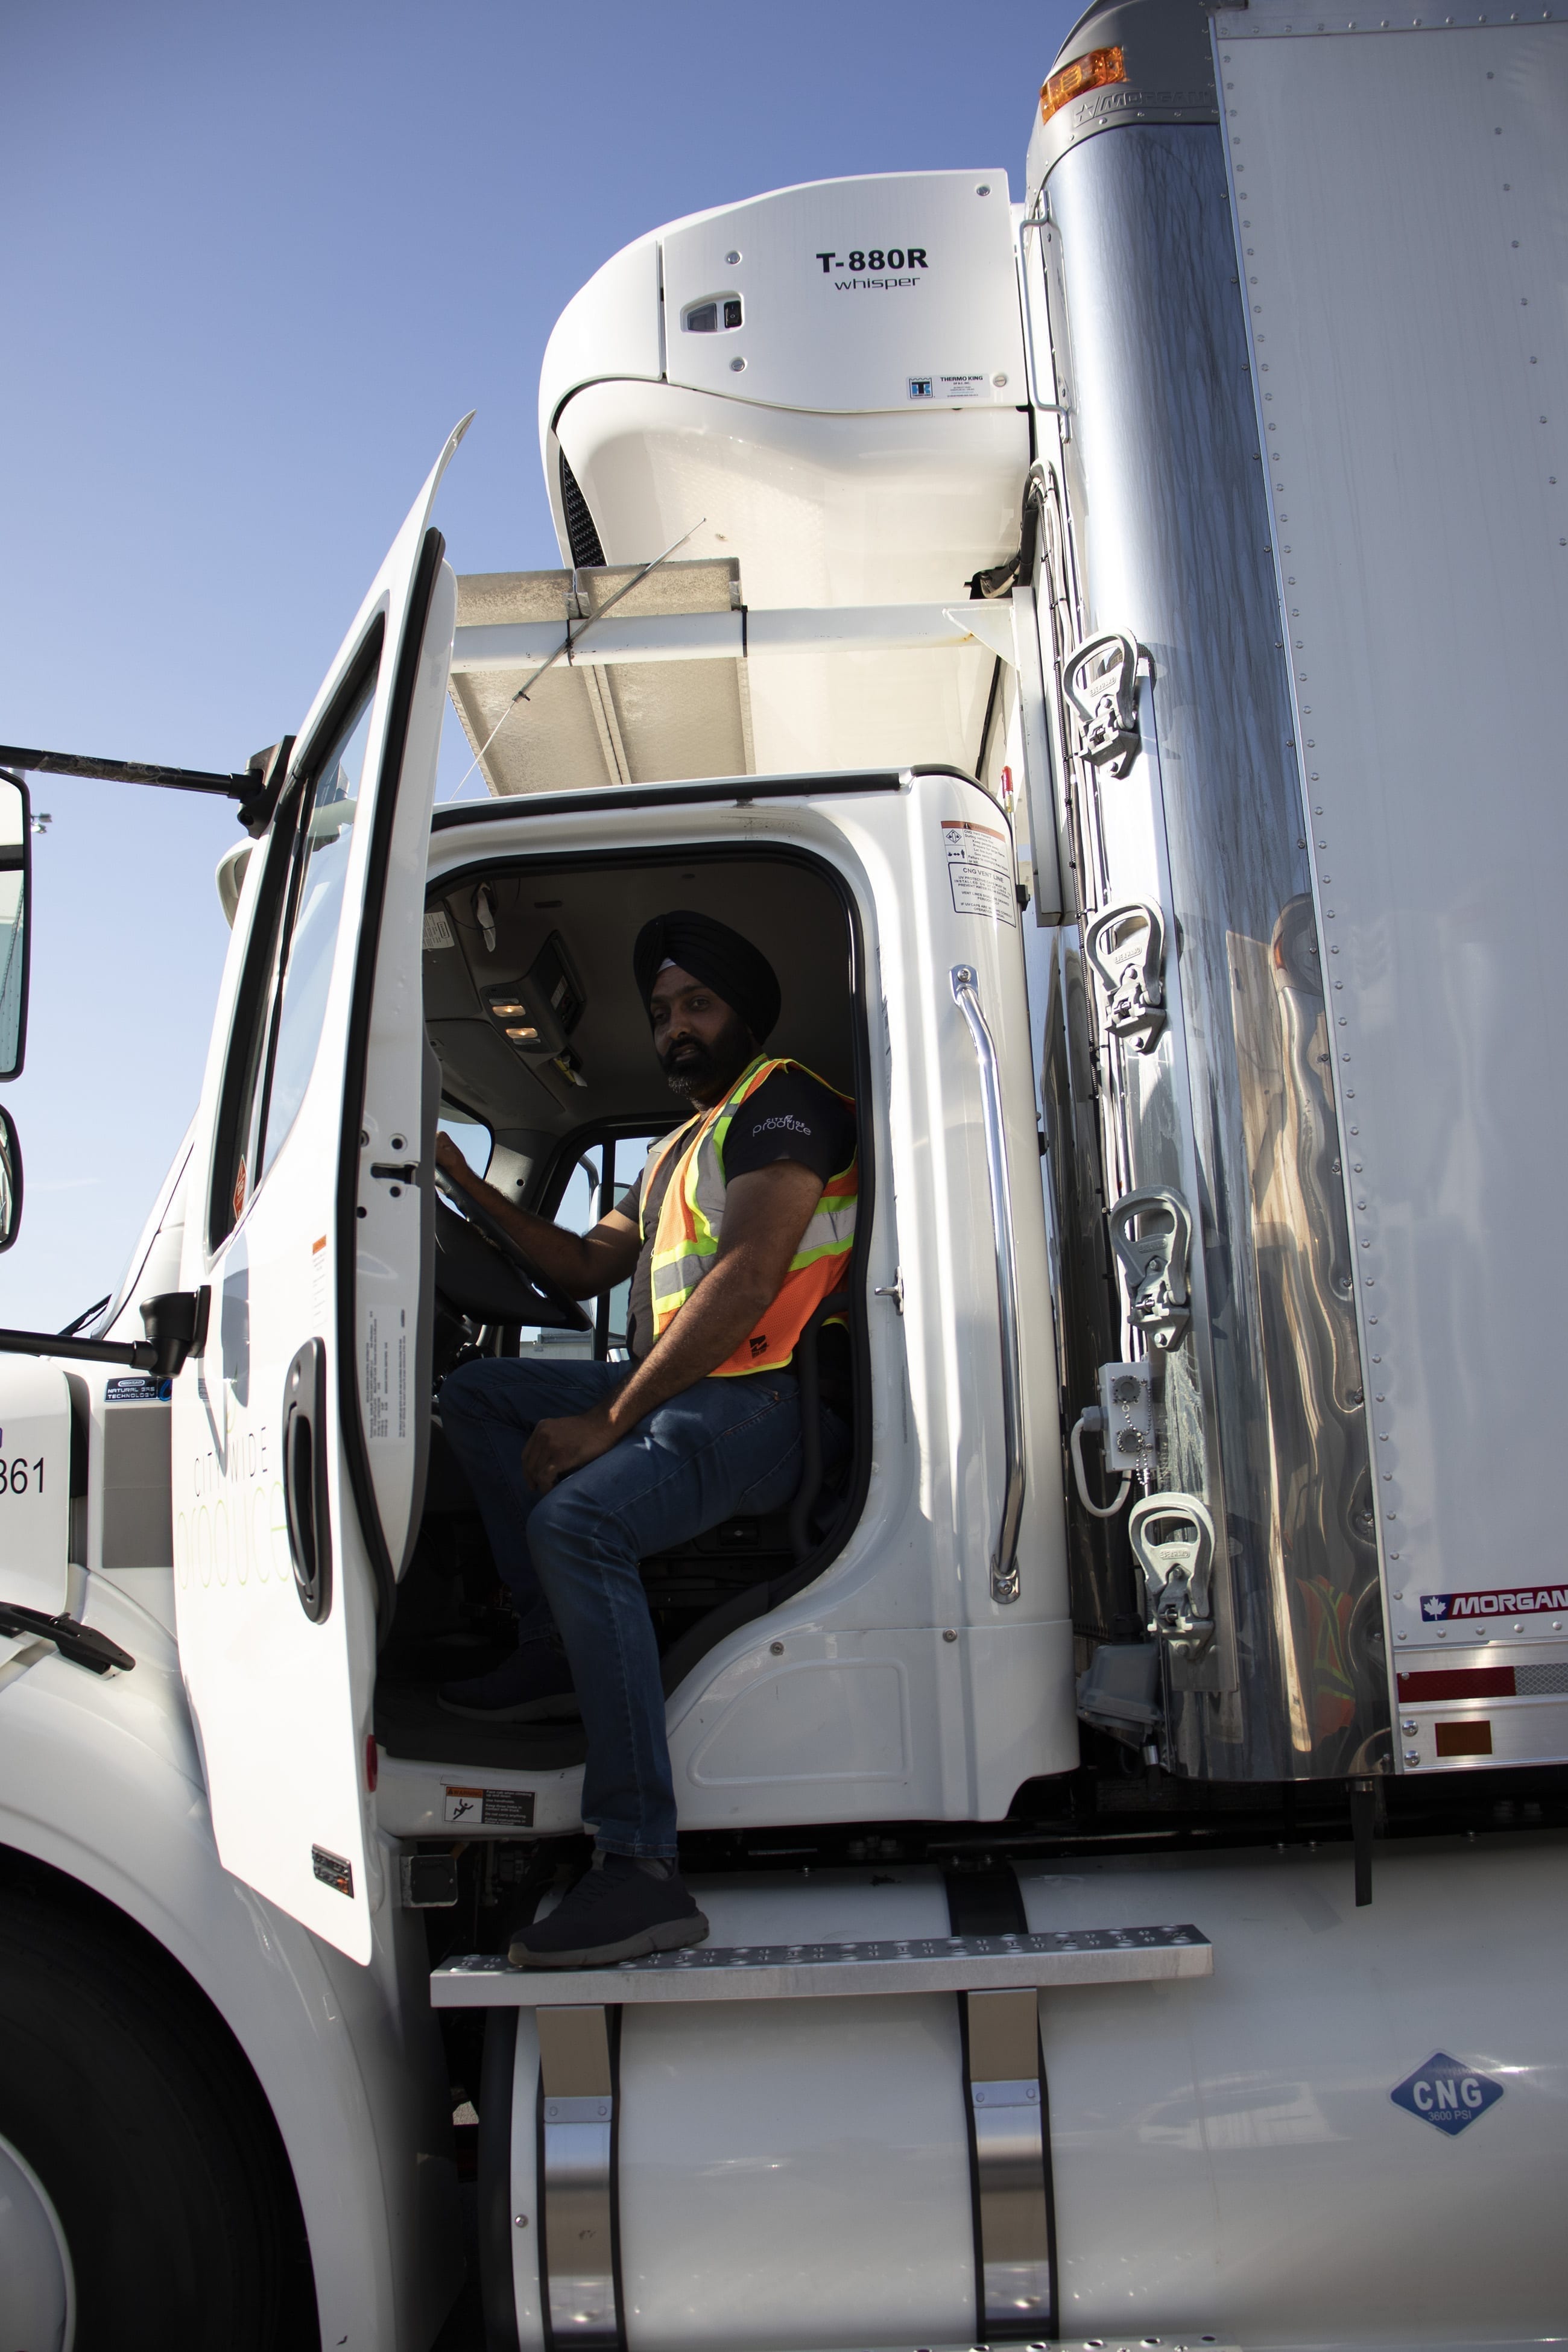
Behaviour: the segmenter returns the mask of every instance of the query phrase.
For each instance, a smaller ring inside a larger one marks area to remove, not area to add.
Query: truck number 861
[[[0,1496],[23,1496],[32,1491],[43,1492],[45,1463],[42,1457],[30,1464],[24,1457],[18,1456],[8,1461],[0,1454]]]

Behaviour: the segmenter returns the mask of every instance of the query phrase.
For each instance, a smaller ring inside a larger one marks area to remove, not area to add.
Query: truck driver
[[[552,1914],[518,1932],[510,1952],[518,1966],[597,1966],[701,1941],[709,1925],[677,1874],[676,1814],[658,1645],[637,1567],[640,1558],[687,1542],[731,1516],[779,1510],[793,1496],[801,1472],[800,1407],[790,1360],[809,1315],[847,1276],[858,1194],[853,1106],[800,1065],[762,1052],[781,1014],[781,991],[769,961],[733,929],[698,912],[671,911],[647,923],[635,942],[632,965],[662,1069],[694,1115],[652,1149],[637,1190],[582,1237],[520,1209],[473,1175],[447,1138],[438,1144],[439,1167],[505,1225],[537,1269],[577,1298],[598,1294],[630,1277],[629,1364],[482,1359],[447,1377],[439,1402],[444,1433],[468,1477],[520,1621],[517,1650],[490,1674],[442,1689],[448,1708],[504,1724],[557,1714],[574,1687],[587,1738],[582,1817],[596,1832],[593,1865]],[[846,1440],[837,1423],[824,1428],[825,1455]]]

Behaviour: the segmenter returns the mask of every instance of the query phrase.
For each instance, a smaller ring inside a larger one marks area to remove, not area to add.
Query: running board
[[[1066,1932],[722,1948],[701,1946],[596,1969],[553,1970],[517,1969],[501,1957],[460,1956],[431,1972],[431,2000],[435,2008],[543,2008],[565,2005],[768,2000],[1054,1988],[1208,1977],[1213,1971],[1213,1947],[1194,1926],[1186,1925]]]

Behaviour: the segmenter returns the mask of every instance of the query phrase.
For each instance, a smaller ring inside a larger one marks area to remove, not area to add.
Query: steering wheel
[[[592,1332],[594,1321],[567,1293],[533,1266],[498,1220],[437,1170],[435,1181],[439,1197],[435,1203],[436,1287],[459,1311],[490,1324],[510,1324]]]

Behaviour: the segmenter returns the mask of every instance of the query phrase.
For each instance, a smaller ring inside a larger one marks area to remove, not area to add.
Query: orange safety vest
[[[650,1156],[641,1188],[640,1238],[646,1241],[646,1203],[659,1169],[679,1151],[660,1207],[651,1265],[652,1316],[656,1341],[710,1270],[717,1254],[726,1191],[721,1152],[731,1119],[742,1104],[775,1072],[805,1066],[792,1060],[758,1057],[742,1075],[729,1097],[676,1131]],[[780,1369],[788,1364],[808,1319],[819,1304],[847,1279],[858,1201],[858,1153],[843,1171],[829,1179],[792,1259],[783,1285],[763,1319],[727,1360],[715,1368],[714,1377],[727,1377]],[[851,1097],[838,1097],[852,1109]]]

